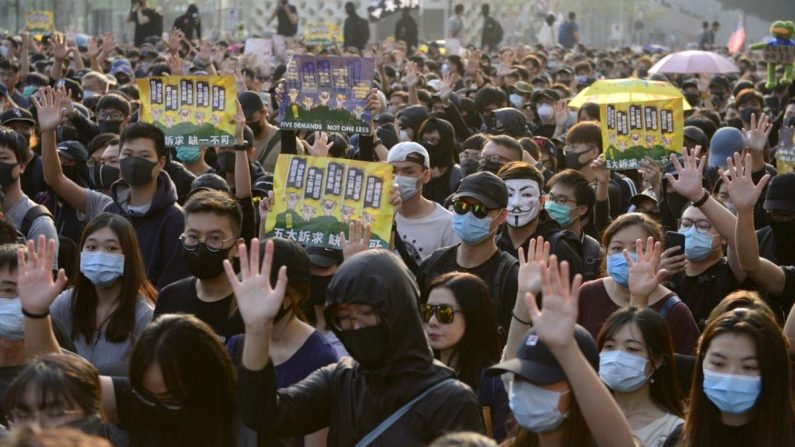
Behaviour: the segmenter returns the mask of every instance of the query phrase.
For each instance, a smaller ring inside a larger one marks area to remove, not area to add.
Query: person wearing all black
[[[345,9],[348,16],[345,20],[344,25],[344,47],[349,48],[353,47],[361,51],[365,46],[369,40],[370,36],[370,30],[368,21],[357,14],[355,5],[352,1],[345,4]]]
[[[185,34],[185,38],[190,41],[202,38],[201,19],[199,14],[198,7],[194,4],[190,4],[187,9],[186,13],[178,17],[175,21],[173,26],[181,30]]]
[[[405,41],[407,48],[407,54],[413,54],[413,49],[417,47],[418,41],[418,27],[415,19],[411,15],[411,9],[406,8],[401,10],[401,18],[396,22],[394,35],[396,41]]]
[[[286,37],[295,37],[298,31],[298,16],[296,7],[288,3],[288,0],[280,0],[276,8],[269,19],[268,24],[275,16],[277,19],[277,34]]]
[[[142,46],[149,37],[159,37],[162,32],[162,16],[154,9],[148,7],[148,0],[131,0],[131,8],[126,18],[126,22],[134,22],[135,26],[134,37],[134,46]]]

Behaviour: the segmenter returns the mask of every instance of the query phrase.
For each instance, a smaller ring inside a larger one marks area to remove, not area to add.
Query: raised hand
[[[601,184],[607,184],[610,179],[610,170],[605,166],[604,155],[600,155],[591,162],[591,167],[597,181]]]
[[[320,131],[315,131],[314,143],[310,146],[305,140],[301,140],[301,141],[305,148],[307,153],[313,156],[327,157],[332,144],[329,144],[328,137],[328,133]]]
[[[519,265],[518,280],[518,293],[523,294],[529,293],[536,295],[541,291],[542,285],[542,271],[549,262],[550,252],[550,246],[549,242],[545,242],[542,235],[537,238],[531,239],[526,258],[523,247],[519,247],[518,252]]]
[[[703,193],[702,181],[703,171],[706,161],[704,156],[699,158],[701,146],[696,146],[691,152],[687,148],[683,148],[683,160],[684,166],[680,163],[677,157],[672,153],[671,160],[679,177],[677,179],[670,173],[665,174],[667,179],[677,193],[690,200],[695,202],[701,198]]]
[[[56,60],[61,61],[65,60],[68,56],[69,52],[67,48],[66,37],[61,33],[54,33],[50,40],[52,51],[53,56]]]
[[[569,118],[569,114],[568,103],[565,99],[563,99],[556,102],[554,106],[554,114],[556,126],[564,126],[567,122]]]
[[[739,153],[735,153],[733,158],[727,158],[727,171],[719,171],[719,174],[727,186],[727,190],[732,203],[736,207],[738,211],[748,211],[754,208],[770,178],[770,174],[765,174],[755,186],[752,177],[752,157],[750,153],[745,155],[745,162],[742,161],[742,157]]]
[[[416,86],[419,80],[418,68],[416,62],[411,61],[406,64],[405,73],[403,77],[403,81],[409,89]]]
[[[170,71],[171,75],[180,76],[184,74],[184,70],[183,61],[181,57],[177,54],[173,54],[167,58]]]
[[[178,53],[179,48],[182,41],[185,36],[183,32],[178,28],[174,27],[169,34],[166,44],[169,49],[173,54]]]
[[[344,259],[348,259],[358,253],[368,250],[369,248],[371,232],[371,225],[369,224],[363,225],[362,221],[357,220],[349,222],[349,238],[345,238],[344,232],[340,232],[340,239],[342,247]]]
[[[542,285],[541,289],[544,298],[543,311],[539,310],[535,298],[530,294],[526,294],[525,300],[537,335],[553,353],[565,349],[575,343],[574,335],[578,314],[578,308],[579,290],[582,283],[582,276],[577,274],[572,282],[569,278],[569,267],[566,261],[562,262],[559,268],[557,258],[554,254],[550,257],[548,266],[542,261]]]
[[[52,269],[57,251],[55,240],[46,241],[45,236],[41,235],[36,246],[32,240],[27,241],[28,254],[26,259],[25,251],[21,249],[17,251],[18,268],[17,287],[23,309],[28,313],[41,315],[47,313],[51,304],[63,289],[67,280],[64,270],[59,269],[56,280],[53,280]]]
[[[110,54],[115,48],[115,44],[113,34],[109,32],[105,32],[103,36],[101,57],[106,60],[110,55]]]
[[[444,101],[448,99],[453,90],[453,74],[449,71],[446,73],[442,74],[442,77],[439,91],[438,92],[439,97]]]
[[[633,261],[627,249],[623,253],[629,268],[629,276],[628,285],[631,296],[637,300],[640,305],[646,306],[650,296],[656,289],[659,284],[667,277],[668,273],[665,269],[658,269],[662,251],[660,242],[656,242],[651,236],[647,239],[645,250],[642,239],[636,240],[636,249],[637,261]]]
[[[646,157],[638,162],[640,166],[638,170],[641,174],[642,178],[648,182],[648,185],[656,191],[660,185],[661,177],[661,170],[659,165],[654,160],[649,157]]]
[[[36,107],[38,120],[40,128],[43,132],[55,130],[62,120],[63,110],[60,105],[66,95],[62,89],[58,91],[54,91],[51,87],[48,86],[39,90],[42,91],[41,98],[34,96],[31,97]]]
[[[242,242],[238,247],[240,260],[240,279],[238,279],[229,260],[224,260],[224,267],[228,280],[232,286],[241,316],[247,328],[260,329],[271,324],[281,308],[287,285],[287,276],[286,265],[280,268],[275,286],[270,283],[270,274],[273,262],[274,248],[273,241],[266,241],[264,261],[260,265],[260,239],[254,238],[251,242],[250,252]]]
[[[245,115],[240,102],[236,100],[236,112],[232,119],[235,124],[235,132],[236,144],[243,144],[244,140],[244,131],[246,124],[246,120]],[[253,142],[249,142],[249,144],[253,144]]]
[[[768,141],[768,138],[773,128],[773,124],[764,112],[757,121],[756,113],[751,115],[751,128],[747,130],[743,128],[747,145],[751,150],[760,151],[764,150]]]
[[[206,40],[202,39],[199,43],[199,47],[198,58],[202,63],[207,64],[211,63],[212,52],[210,44]]]
[[[96,36],[90,36],[87,42],[87,47],[86,52],[87,56],[92,59],[97,57],[100,52],[98,42]]]

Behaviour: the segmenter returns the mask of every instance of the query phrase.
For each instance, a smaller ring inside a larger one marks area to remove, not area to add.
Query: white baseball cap
[[[393,146],[388,152],[387,163],[406,161],[414,162],[423,165],[426,169],[430,169],[429,155],[426,149],[418,143],[408,141],[410,142],[401,142]]]

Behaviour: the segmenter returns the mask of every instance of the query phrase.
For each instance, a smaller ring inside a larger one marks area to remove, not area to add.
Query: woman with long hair
[[[766,447],[795,445],[793,430],[793,417],[790,358],[787,349],[787,343],[777,323],[764,313],[739,307],[710,321],[701,337],[697,355],[697,368],[693,379],[690,406],[684,426],[671,435],[665,445],[671,447],[751,446]]]
[[[671,432],[683,422],[683,405],[676,377],[675,361],[669,331],[664,319],[655,311],[649,308],[628,307],[615,312],[604,324],[597,339],[600,355],[599,375],[612,394],[628,421],[635,436],[642,441],[645,447],[661,447]]]
[[[131,223],[122,216],[104,213],[91,220],[83,231],[79,246],[80,252],[80,273],[74,277],[71,288],[60,294],[53,303],[50,310],[53,320],[69,335],[75,346],[78,354],[85,358],[97,368],[100,374],[118,376],[127,376],[129,356],[136,339],[151,320],[156,291],[146,277],[135,231]]]
[[[430,286],[427,302],[421,306],[421,310],[425,331],[428,336],[435,357],[457,372],[458,379],[470,386],[477,396],[481,406],[488,409],[490,419],[486,421],[487,427],[493,427],[493,437],[498,441],[503,439],[506,434],[505,423],[509,412],[507,398],[502,382],[498,378],[484,375],[485,370],[499,360],[499,339],[496,320],[486,284],[478,277],[469,273],[451,272],[437,278]]]

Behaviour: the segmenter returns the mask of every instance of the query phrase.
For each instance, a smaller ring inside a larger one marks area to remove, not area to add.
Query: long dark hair
[[[455,347],[454,355],[457,363],[458,378],[477,392],[480,382],[482,369],[495,363],[499,358],[499,338],[497,330],[497,324],[486,284],[478,277],[469,273],[457,272],[450,272],[439,277],[431,285],[428,293],[437,288],[445,288],[451,291],[463,313],[466,324],[465,331],[461,339]],[[439,352],[434,352],[435,357],[439,358]]]
[[[683,417],[683,413],[681,394],[675,375],[675,362],[670,334],[665,320],[652,308],[643,308],[629,307],[615,311],[604,323],[597,339],[598,348],[601,351],[607,339],[611,338],[623,327],[632,323],[636,324],[646,345],[646,352],[650,361],[657,368],[653,371],[650,386],[651,398],[657,406],[666,411],[679,417]],[[661,363],[656,364],[658,356],[662,358]]]
[[[138,296],[142,296],[154,303],[157,293],[145,275],[145,268],[140,254],[137,236],[131,223],[123,217],[114,214],[102,213],[90,221],[83,230],[79,246],[81,254],[89,236],[102,228],[110,228],[119,240],[120,248],[125,257],[124,271],[118,305],[110,316],[104,335],[109,342],[118,343],[125,341],[132,335],[135,322],[135,312]],[[71,338],[75,339],[81,336],[89,343],[93,342],[97,330],[96,319],[96,311],[98,300],[94,284],[81,272],[75,276],[73,282],[72,319]],[[76,271],[80,271],[78,261]]]
[[[751,421],[747,424],[748,432],[755,436],[752,445],[760,447],[791,446],[795,443],[793,436],[793,411],[791,393],[791,369],[787,342],[776,322],[761,312],[739,307],[716,318],[707,325],[701,337],[697,353],[695,374],[693,376],[690,406],[679,445],[690,447],[710,445],[720,438],[721,412],[709,399],[703,389],[703,363],[711,342],[717,336],[724,334],[744,334],[754,341],[762,385],[759,396],[752,410]]]
[[[134,446],[209,446],[218,447],[235,445],[236,386],[233,365],[217,335],[209,326],[192,315],[178,314],[167,314],[161,316],[147,327],[139,338],[132,352],[130,364],[130,381],[134,391],[145,392],[144,376],[150,367],[159,367],[166,387],[171,395],[182,404],[183,410],[166,410],[159,412],[136,401],[132,410],[132,422],[129,430]]]

